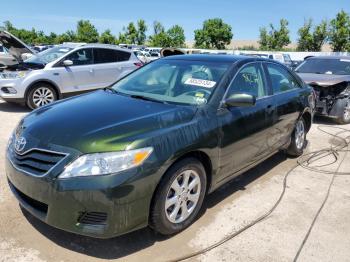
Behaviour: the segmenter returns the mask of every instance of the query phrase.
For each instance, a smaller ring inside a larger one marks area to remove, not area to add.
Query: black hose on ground
[[[297,164],[292,167],[284,176],[282,190],[279,197],[273,206],[268,211],[237,231],[226,236],[219,241],[205,248],[183,256],[178,257],[168,261],[183,261],[203,254],[221,245],[237,236],[255,225],[268,217],[280,204],[285,194],[287,186],[287,181],[290,174],[298,167],[304,168],[314,172],[328,174],[332,175],[332,178],[329,184],[326,195],[322,202],[320,207],[314,217],[293,260],[294,262],[298,260],[300,254],[316,222],[318,217],[327,201],[336,176],[343,175],[350,175],[350,172],[338,172],[349,150],[350,138],[350,130],[336,126],[318,126],[318,130],[332,137],[334,140],[337,139],[339,143],[332,145],[328,148],[323,149],[304,154],[297,160]],[[345,153],[335,171],[324,170],[323,168],[339,161],[339,155],[340,151]],[[314,166],[311,164],[315,162],[330,156],[334,157],[333,161],[324,165]],[[337,129],[340,131],[334,134],[326,131],[322,128],[330,128]],[[340,136],[340,134],[349,133],[345,138]]]

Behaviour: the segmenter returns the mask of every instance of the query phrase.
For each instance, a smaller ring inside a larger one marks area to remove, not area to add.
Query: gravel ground
[[[6,180],[4,168],[4,153],[8,137],[20,118],[28,112],[25,108],[15,105],[11,105],[0,101],[0,165],[0,261],[94,261],[98,260],[149,261],[166,261],[206,247],[248,224],[271,208],[280,195],[284,174],[296,164],[296,159],[288,159],[282,153],[278,153],[255,168],[243,174],[240,178],[225,185],[207,198],[199,219],[189,228],[183,232],[170,238],[158,236],[147,228],[119,237],[107,240],[100,240],[76,235],[53,228],[39,221],[21,209],[9,190]],[[292,261],[296,254],[312,222],[326,195],[332,176],[298,167],[288,177],[286,193],[277,209],[266,219],[215,249],[189,260],[208,261]],[[300,254],[298,261],[350,261],[350,225],[349,221],[350,209],[350,176],[336,176],[328,199],[313,228]],[[333,133],[337,132],[332,121],[324,119],[318,119],[308,135],[308,151],[320,150],[338,142],[316,128],[322,126]],[[350,172],[350,154],[340,153],[339,158],[345,158],[339,169],[343,172]],[[336,170],[341,162],[339,161],[327,167],[328,170]],[[315,164],[326,164],[332,161],[331,157],[319,161]],[[350,125],[342,126],[350,130]]]

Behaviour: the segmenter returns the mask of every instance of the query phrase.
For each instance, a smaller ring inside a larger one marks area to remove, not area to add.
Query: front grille
[[[81,213],[78,219],[78,222],[82,224],[93,225],[106,225],[107,219],[107,214],[102,212],[85,212]]]
[[[48,205],[39,201],[36,200],[28,196],[19,190],[9,181],[8,181],[12,190],[17,194],[19,198],[34,209],[46,214],[48,210]]]
[[[12,150],[11,155],[11,160],[14,166],[18,168],[27,173],[37,176],[43,176],[49,171],[66,156],[65,154],[56,152],[42,150],[40,149],[33,149],[21,155]]]

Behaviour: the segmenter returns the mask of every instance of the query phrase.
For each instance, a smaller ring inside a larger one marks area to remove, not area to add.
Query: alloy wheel
[[[196,207],[200,196],[201,188],[201,181],[199,175],[196,171],[192,170],[185,170],[178,175],[174,180],[171,185],[166,196],[165,206],[165,210],[166,216],[169,221],[173,223],[180,223],[184,221],[192,214]]]
[[[54,96],[53,91],[46,87],[40,87],[36,89],[33,94],[33,102],[37,108],[38,107],[54,102]]]
[[[304,124],[302,120],[298,120],[297,125],[296,123],[295,136],[295,143],[297,148],[301,150],[304,145],[305,135],[305,129]]]

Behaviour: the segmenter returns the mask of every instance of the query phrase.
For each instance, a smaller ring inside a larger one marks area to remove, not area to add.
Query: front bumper
[[[114,175],[94,177],[85,177],[65,179],[51,179],[47,176],[43,177],[34,177],[18,170],[14,167],[10,161],[6,158],[6,172],[9,184],[12,191],[21,205],[34,216],[46,223],[57,228],[67,231],[83,235],[100,238],[108,238],[116,236],[147,226],[148,220],[149,209],[153,192],[158,179],[155,171],[150,169],[146,173],[136,169]],[[85,214],[92,214],[92,222],[90,218],[88,223],[81,221]],[[95,222],[102,217],[96,218],[95,214],[104,214],[105,221]]]
[[[23,82],[24,78],[19,78],[15,79],[0,79],[0,97],[2,100],[9,101],[17,101],[24,100],[25,94],[25,89],[23,86]],[[9,93],[5,91],[9,88],[10,88],[16,91],[16,93]]]

